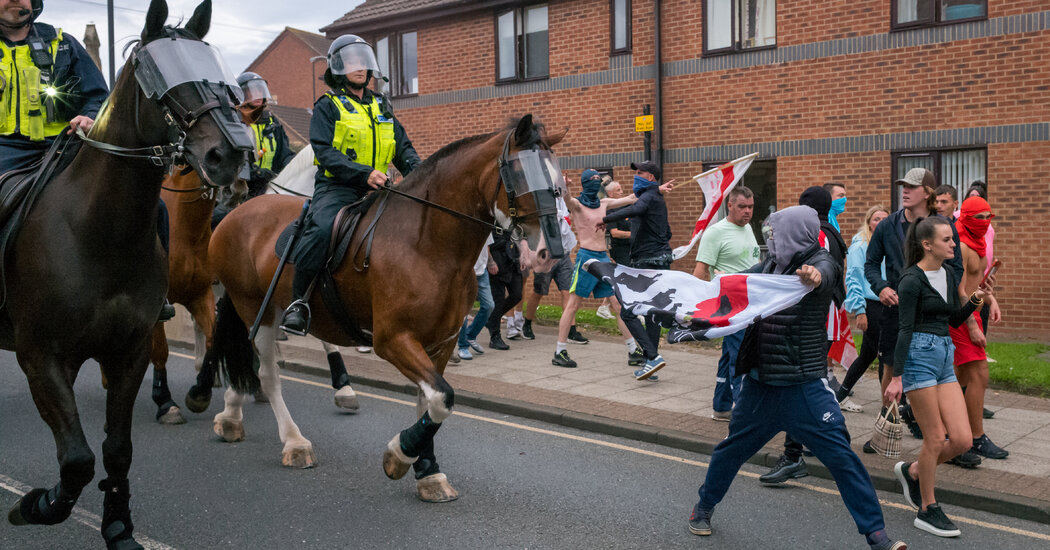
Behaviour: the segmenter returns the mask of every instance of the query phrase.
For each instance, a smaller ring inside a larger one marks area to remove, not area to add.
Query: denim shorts
[[[949,336],[938,336],[928,333],[913,333],[902,375],[903,391],[905,392],[957,381],[954,370],[953,361],[955,348]]]

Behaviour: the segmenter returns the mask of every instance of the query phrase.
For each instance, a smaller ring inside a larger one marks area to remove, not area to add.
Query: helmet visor
[[[241,88],[244,94],[244,101],[245,103],[261,99],[272,103],[273,99],[265,81],[261,79],[254,79],[246,82],[241,86]]]
[[[367,70],[378,72],[379,68],[374,52],[368,44],[364,43],[352,43],[338,50],[329,56],[329,64],[332,74],[345,75],[356,71]]]
[[[148,97],[158,98],[163,96],[176,86],[188,82],[207,82],[221,85],[226,88],[237,105],[242,102],[242,92],[240,87],[236,85],[236,77],[228,67],[218,50],[206,43],[187,39],[171,39],[165,38],[153,41],[138,49],[135,55],[136,64],[135,76],[143,91]]]

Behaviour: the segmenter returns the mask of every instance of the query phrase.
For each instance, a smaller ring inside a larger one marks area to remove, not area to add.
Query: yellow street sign
[[[654,127],[654,122],[653,115],[644,115],[640,116],[635,116],[635,132],[644,132],[653,131]]]

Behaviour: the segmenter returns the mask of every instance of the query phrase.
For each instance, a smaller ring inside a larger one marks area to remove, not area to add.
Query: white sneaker
[[[839,403],[842,410],[850,412],[857,413],[863,412],[863,408],[855,403],[848,396],[844,400]]]
[[[372,347],[366,346],[358,346],[356,349],[357,352],[364,354],[371,353],[372,351]]]
[[[608,319],[614,319],[614,315],[612,314],[608,305],[600,305],[596,311],[596,315],[601,318]]]

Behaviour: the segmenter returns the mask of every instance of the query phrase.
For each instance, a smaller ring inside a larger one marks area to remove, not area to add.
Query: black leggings
[[[881,321],[885,308],[879,300],[866,300],[866,312],[868,327],[864,332],[862,344],[857,358],[848,368],[838,393],[840,400],[849,394],[852,390],[856,383],[878,355],[881,331]],[[882,365],[880,360],[880,381]]]

